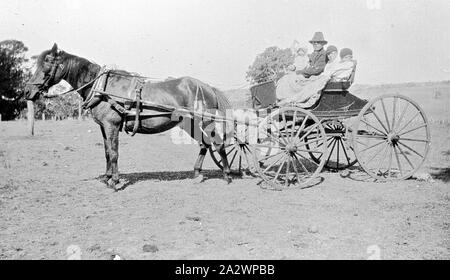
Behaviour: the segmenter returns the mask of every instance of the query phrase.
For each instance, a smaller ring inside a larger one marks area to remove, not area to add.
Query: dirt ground
[[[432,126],[432,149],[421,171],[431,174],[434,180],[426,181],[409,180],[393,183],[379,183],[364,179],[364,173],[354,170],[345,178],[338,173],[323,171],[323,183],[307,189],[291,189],[280,192],[265,190],[258,186],[259,178],[235,178],[230,185],[225,184],[209,156],[205,159],[206,181],[196,185],[191,178],[198,149],[196,145],[176,145],[171,142],[171,132],[153,136],[137,135],[133,138],[121,133],[119,165],[121,177],[129,181],[124,191],[114,192],[98,181],[97,177],[104,173],[105,166],[103,145],[100,130],[92,120],[81,121],[69,120],[64,121],[37,121],[35,137],[27,137],[26,121],[0,122],[0,259],[64,259],[77,254],[84,259],[109,259],[116,255],[123,259],[397,259],[450,259],[450,124],[434,122]]]

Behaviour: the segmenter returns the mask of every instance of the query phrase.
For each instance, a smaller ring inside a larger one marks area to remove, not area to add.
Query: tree
[[[23,65],[28,61],[25,57],[25,53],[29,50],[28,49],[23,42],[15,40],[6,40],[0,42],[0,114],[2,115],[2,119],[7,120],[13,119],[20,114],[20,110],[25,106],[24,102],[19,100],[22,95],[22,93],[26,80],[30,75],[29,71]]]
[[[278,77],[284,73],[286,67],[292,64],[294,60],[294,56],[290,48],[282,49],[275,46],[267,48],[263,53],[257,55],[257,56],[247,72],[246,75],[247,80],[252,83],[259,83],[267,81]]]

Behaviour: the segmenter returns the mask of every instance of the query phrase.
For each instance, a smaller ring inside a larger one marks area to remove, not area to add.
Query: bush
[[[283,75],[287,66],[293,64],[294,56],[290,48],[282,49],[274,46],[268,48],[262,53],[257,56],[247,72],[246,75],[247,80],[252,83],[259,83],[275,79]]]

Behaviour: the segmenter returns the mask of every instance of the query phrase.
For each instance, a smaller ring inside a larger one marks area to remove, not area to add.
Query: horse
[[[136,121],[127,119],[123,112],[119,110],[116,102],[109,98],[107,94],[93,97],[92,91],[94,82],[102,75],[102,67],[84,58],[71,54],[59,49],[56,42],[52,48],[41,53],[37,60],[36,70],[25,86],[24,94],[26,99],[34,101],[41,95],[46,96],[49,88],[63,80],[70,84],[80,95],[84,102],[85,108],[90,109],[94,120],[100,127],[104,142],[106,165],[106,173],[99,177],[108,187],[117,191],[121,188],[119,178],[118,166],[119,148],[119,131],[138,125],[139,129],[133,133],[151,134],[162,133],[182,123],[184,117],[174,117],[170,111],[166,111],[155,108],[145,111],[154,111],[154,115]],[[231,108],[230,104],[224,94],[217,89],[191,77],[183,77],[156,83],[144,81],[141,87],[141,99],[172,108],[184,108],[193,109],[199,98],[198,92],[201,91],[201,100],[205,110],[213,110],[217,113],[223,114],[225,110]],[[198,118],[191,118],[191,125],[182,128],[194,139],[198,141],[201,150],[194,165],[194,180],[200,183],[203,179],[201,172],[203,161],[209,147],[214,144],[221,158],[223,166],[223,177],[227,184],[231,183],[230,170],[225,149],[225,143],[213,143],[206,137],[198,139],[198,130],[204,132],[205,127],[212,123]],[[115,93],[119,93],[130,87],[130,77],[134,76],[129,72],[121,70],[108,72],[108,84]]]

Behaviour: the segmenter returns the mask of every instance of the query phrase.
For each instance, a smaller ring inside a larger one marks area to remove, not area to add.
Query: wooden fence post
[[[34,134],[34,102],[30,100],[28,100],[27,103],[27,115],[28,121],[29,135],[33,136]]]

